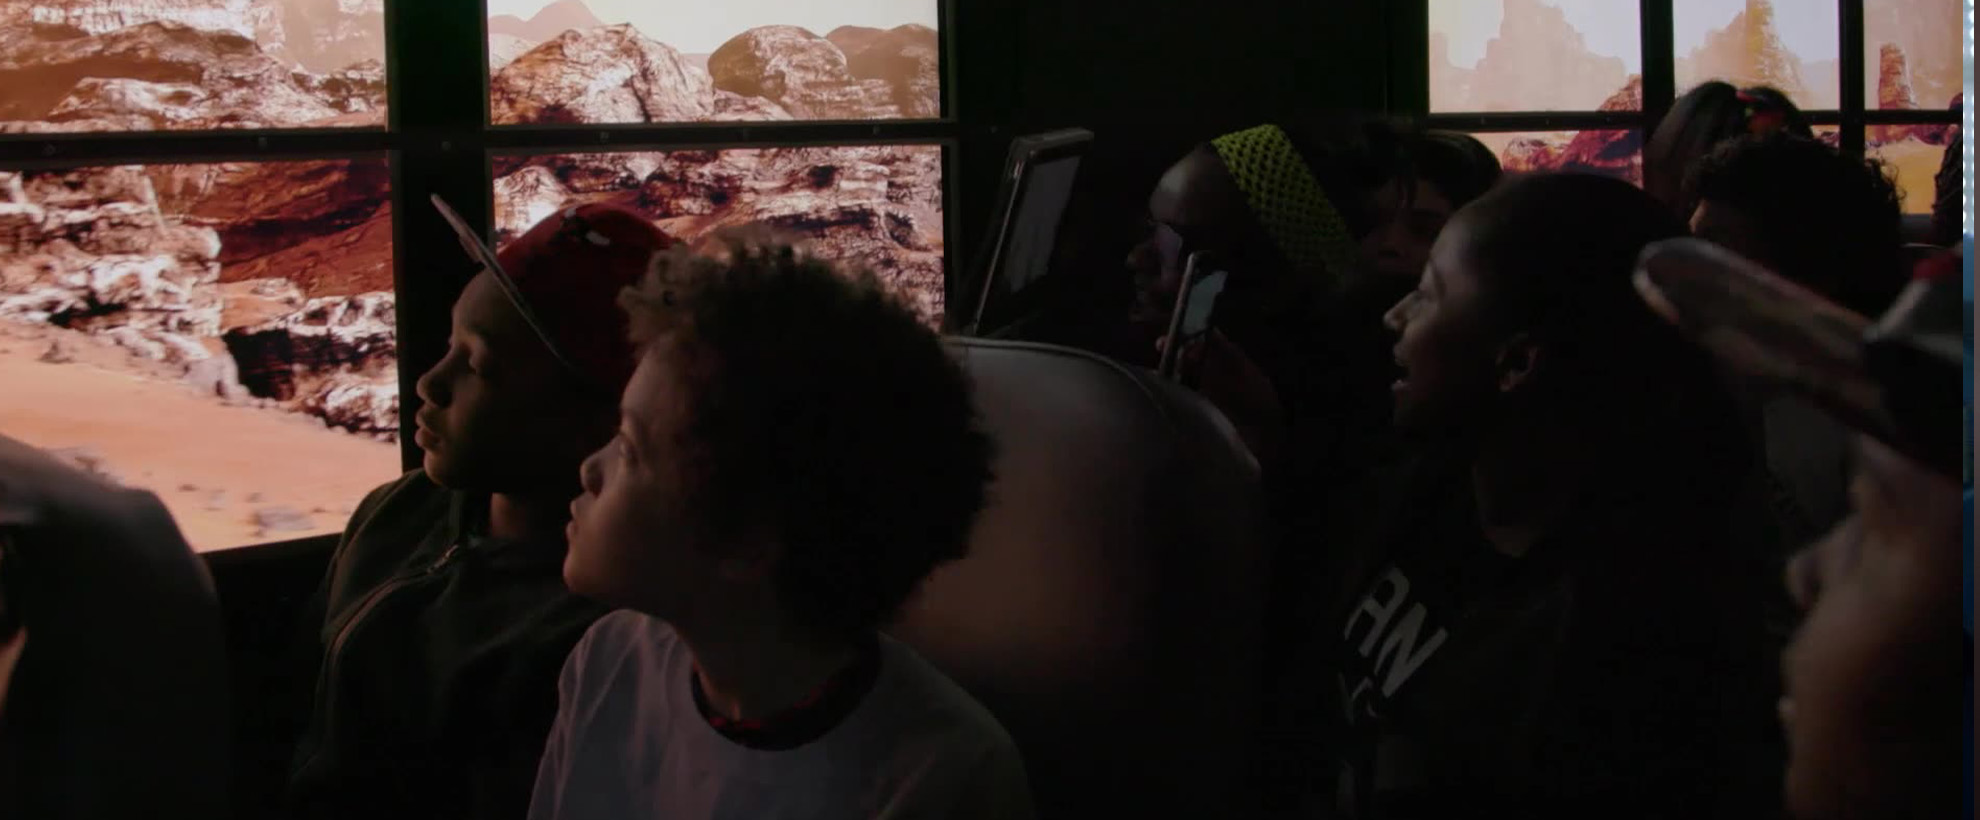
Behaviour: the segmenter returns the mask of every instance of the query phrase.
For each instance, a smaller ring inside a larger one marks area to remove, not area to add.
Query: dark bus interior
[[[935,85],[853,116],[786,97],[767,105],[723,84],[726,51],[666,50],[716,83],[699,115],[649,110],[639,75],[616,91],[493,65],[562,66],[627,46],[572,37],[664,37],[574,0],[546,3],[537,18],[454,0],[251,0],[292,17],[279,55],[267,39],[199,28],[202,0],[0,0],[0,349],[0,431],[163,497],[209,570],[224,614],[236,817],[276,815],[309,677],[296,675],[291,643],[359,496],[423,460],[409,431],[420,408],[414,383],[448,351],[451,308],[476,269],[429,200],[438,195],[498,245],[567,202],[609,200],[645,209],[664,231],[698,233],[743,212],[888,267],[968,360],[986,425],[999,437],[998,490],[963,563],[938,571],[890,629],[985,704],[1023,751],[1039,817],[1265,817],[1255,779],[1297,756],[1265,694],[1298,640],[1283,622],[1301,607],[1284,576],[1304,570],[1232,424],[1183,385],[1153,374],[1156,350],[1116,325],[1135,287],[1122,262],[1147,230],[1149,192],[1172,164],[1220,133],[1357,112],[1480,137],[1508,171],[1569,170],[1642,180],[1660,170],[1644,146],[1692,84],[1711,77],[1700,56],[1732,27],[1778,16],[1787,47],[1827,42],[1796,74],[1808,123],[1844,155],[1884,157],[1904,188],[1904,242],[1919,261],[1956,244],[1933,234],[1930,175],[1961,132],[1959,52],[1945,50],[1961,4],[1934,0],[1616,0],[1606,15],[1560,10],[1575,0],[1505,0],[1481,23],[1471,0],[1164,0],[1125,5],[1029,0],[925,0]],[[126,321],[156,307],[102,295],[54,297],[62,270],[100,277],[115,255],[163,254],[201,272],[214,319]],[[257,59],[256,40],[296,72],[280,92],[201,83],[196,65]],[[130,379],[198,384],[210,420],[189,401],[52,375],[92,367]],[[1612,96],[1560,101],[1582,77],[1544,71],[1584,61],[1627,80]],[[593,28],[561,34],[562,64],[522,32],[579,12]],[[761,200],[739,179],[774,162],[792,175]],[[339,13],[365,37],[311,53]],[[1904,96],[1876,77],[1906,37],[1898,57]],[[1453,73],[1463,71],[1469,101],[1440,98]],[[316,115],[283,120],[289,93]],[[206,352],[177,354],[165,328]],[[76,401],[123,408],[91,419]],[[165,251],[209,237],[216,251]],[[212,463],[170,467],[196,450]]]

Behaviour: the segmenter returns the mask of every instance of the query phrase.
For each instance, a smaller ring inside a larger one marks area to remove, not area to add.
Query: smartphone
[[[1209,332],[1216,302],[1226,286],[1228,275],[1223,269],[1204,273],[1211,264],[1204,253],[1198,252],[1188,256],[1168,327],[1167,340],[1158,367],[1158,374],[1171,378],[1176,377],[1181,352]]]

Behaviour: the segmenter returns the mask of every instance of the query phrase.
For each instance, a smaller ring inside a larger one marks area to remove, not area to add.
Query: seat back
[[[17,607],[28,634],[25,650],[7,695],[5,732],[0,745],[8,755],[0,788],[0,816],[72,820],[142,817],[226,817],[228,803],[229,670],[212,581],[161,502],[149,492],[114,486],[61,464],[20,442],[0,436],[0,522],[11,545],[13,607]]]
[[[1196,395],[1162,379],[1081,351],[1044,345],[971,339],[953,342],[974,382],[979,410],[999,449],[992,495],[966,558],[937,570],[891,630],[969,690],[1001,720],[1023,752],[1041,818],[1244,816],[1259,700],[1266,557],[1263,503],[1255,462],[1224,418]]]

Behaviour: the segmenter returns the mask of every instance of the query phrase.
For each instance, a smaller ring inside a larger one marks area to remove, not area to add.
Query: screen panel
[[[0,172],[0,385],[0,430],[121,482],[158,493],[194,547],[202,551],[337,532],[366,492],[400,473],[389,170],[383,160],[98,167],[59,171]]]
[[[1632,6],[1630,13],[1617,13],[1616,0],[1429,0],[1430,111],[1435,112],[1642,110],[1640,93],[1631,98],[1618,94],[1641,73],[1640,24]]]
[[[1673,33],[1676,89],[1681,93],[1708,80],[1722,80],[1742,87],[1767,86],[1784,92],[1798,106],[1809,111],[1840,108],[1839,16],[1836,0],[1673,0]]]
[[[387,121],[383,0],[171,0],[167,2],[114,2],[110,0],[0,0],[0,133],[34,133],[324,127],[383,127]]]
[[[1959,0],[1874,0],[1865,3],[1865,107],[1884,109],[1948,109],[1962,92],[1964,11]]]
[[[938,0],[855,0],[826,4],[779,0],[740,0],[703,4],[657,4],[639,0],[489,0],[491,119],[497,125],[572,123],[605,124],[732,121],[932,119],[942,115]]]
[[[1498,157],[1505,172],[1560,172],[1591,173],[1624,179],[1634,184],[1642,185],[1643,140],[1642,131],[1617,129],[1556,132],[1476,132],[1472,134]]]
[[[1888,173],[1899,187],[1904,212],[1908,214],[1931,214],[1936,194],[1936,176],[1943,163],[1948,143],[1957,138],[1957,127],[1952,125],[1905,125],[1901,126],[1871,126],[1866,129],[1866,153],[1885,164]]]
[[[928,145],[881,145],[873,146],[793,147],[497,157],[494,199],[498,242],[505,242],[561,208],[581,202],[606,202],[645,213],[666,233],[691,243],[723,227],[760,223],[809,241],[823,256],[869,267],[902,296],[933,326],[940,327],[945,309],[942,147]]]

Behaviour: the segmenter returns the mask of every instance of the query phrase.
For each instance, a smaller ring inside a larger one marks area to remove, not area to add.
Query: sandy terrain
[[[363,494],[400,473],[399,446],[329,429],[312,417],[250,406],[230,406],[176,382],[159,379],[106,344],[77,332],[0,322],[0,433],[49,449],[84,448],[83,459],[100,458],[101,466],[127,484],[153,490],[168,505],[195,550],[208,551],[340,531]],[[55,365],[40,360],[57,341],[74,361]]]

